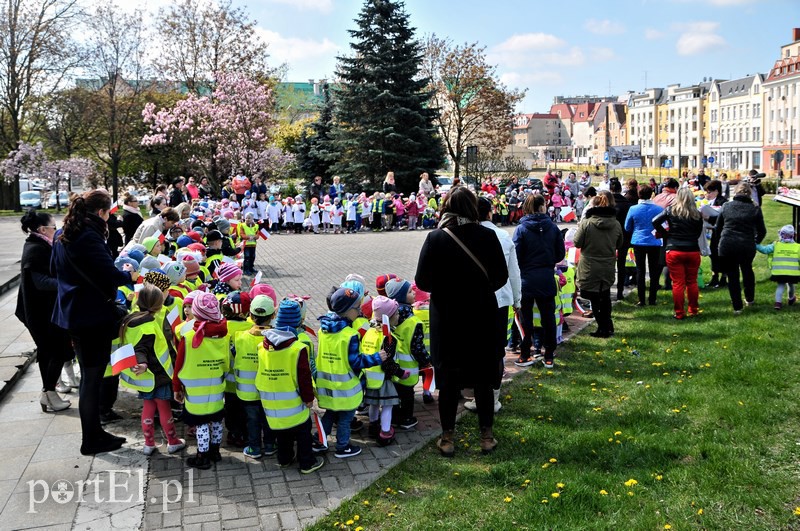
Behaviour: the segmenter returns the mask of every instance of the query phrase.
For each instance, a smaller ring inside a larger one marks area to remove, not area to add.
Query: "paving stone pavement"
[[[0,447],[11,448],[0,466],[0,523],[7,529],[194,529],[199,530],[247,528],[298,529],[308,525],[363,489],[436,436],[439,431],[437,404],[422,404],[421,387],[417,388],[416,414],[420,424],[412,431],[397,433],[397,443],[382,449],[366,439],[366,430],[352,437],[364,450],[363,454],[343,461],[327,455],[325,466],[317,473],[302,476],[296,468],[281,470],[273,457],[257,461],[243,457],[239,448],[230,448],[223,442],[222,461],[209,471],[194,470],[185,466],[185,456],[195,451],[194,439],[187,437],[188,450],[179,455],[166,455],[164,440],[159,452],[148,459],[141,454],[143,442],[139,418],[141,403],[134,393],[122,389],[116,407],[125,419],[109,426],[109,431],[126,436],[129,442],[121,450],[88,458],[79,455],[80,429],[75,393],[71,394],[72,408],[58,414],[42,413],[37,403],[40,383],[37,367],[29,367],[0,404]],[[366,233],[351,235],[275,235],[259,245],[256,265],[280,296],[290,293],[310,295],[307,324],[317,327],[316,317],[325,313],[325,296],[331,287],[339,284],[349,272],[363,275],[371,285],[377,275],[391,272],[412,280],[419,252],[427,232]],[[27,334],[13,315],[16,299],[14,291],[0,300],[0,343],[17,333],[4,349],[21,352],[31,347]],[[65,481],[73,490],[72,500],[64,504],[55,501]],[[506,361],[509,378],[518,372],[510,355]],[[587,323],[586,319],[574,318],[572,333]]]

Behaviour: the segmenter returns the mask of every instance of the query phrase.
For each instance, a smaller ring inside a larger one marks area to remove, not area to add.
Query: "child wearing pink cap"
[[[223,300],[230,292],[241,290],[242,285],[242,278],[243,272],[235,263],[221,263],[216,270],[217,282],[214,283],[212,291],[219,301]]]
[[[200,293],[193,301],[192,310],[195,320],[190,331],[186,332],[179,342],[172,382],[175,401],[184,403],[185,409],[183,419],[188,426],[195,426],[198,448],[197,454],[186,461],[188,466],[201,469],[210,469],[211,463],[221,461],[220,448],[223,432],[222,420],[225,414],[224,399],[226,376],[230,369],[230,348],[227,336],[227,324],[222,316],[217,298],[212,293]]]

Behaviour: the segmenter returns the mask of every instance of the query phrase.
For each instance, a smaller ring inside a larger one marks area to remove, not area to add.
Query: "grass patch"
[[[799,356],[796,329],[800,306],[773,311],[774,284],[768,281],[765,256],[757,257],[757,305],[734,318],[727,290],[702,290],[700,317],[679,322],[672,320],[671,295],[661,291],[657,307],[635,308],[635,298],[614,306],[616,337],[600,341],[583,333],[561,347],[556,371],[534,368],[504,389],[504,409],[495,421],[499,447],[491,456],[481,456],[478,449],[478,428],[475,415],[468,415],[458,424],[457,456],[451,460],[441,458],[431,443],[315,525],[312,529],[552,529],[773,529],[800,528],[800,517],[794,513],[800,502]],[[771,241],[780,226],[791,220],[790,208],[768,201],[764,208]]]

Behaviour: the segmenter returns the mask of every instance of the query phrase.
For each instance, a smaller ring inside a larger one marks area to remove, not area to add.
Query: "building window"
[[[750,104],[746,104],[745,107],[745,118],[749,118],[750,116]]]
[[[752,164],[754,168],[759,169],[761,165],[761,153],[758,151],[753,151],[752,154]]]
[[[753,140],[755,141],[759,141],[761,140],[760,135],[760,127],[754,127],[753,130]]]
[[[753,118],[760,118],[761,116],[761,104],[759,103],[755,103],[757,104],[753,104]]]
[[[754,84],[753,88],[753,92],[754,94],[758,94],[760,91],[760,85],[756,84]]]
[[[717,135],[717,131],[713,130],[711,132],[711,142],[714,143],[716,142]]]
[[[695,147],[697,146],[697,138],[692,138],[692,146]]]

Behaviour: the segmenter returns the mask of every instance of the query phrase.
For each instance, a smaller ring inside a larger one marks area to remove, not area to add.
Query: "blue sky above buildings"
[[[678,83],[685,85],[701,82],[704,77],[730,79],[769,70],[777,58],[780,46],[791,41],[791,28],[800,26],[800,0],[572,0],[550,1],[512,0],[406,0],[406,9],[420,37],[428,33],[449,37],[456,43],[475,41],[487,47],[487,54],[508,86],[529,89],[518,111],[539,112],[548,110],[554,95],[616,95],[627,91]],[[287,82],[333,77],[337,54],[349,54],[349,35],[363,0],[234,0],[234,5],[244,6],[257,21],[263,38],[270,43],[273,61],[288,64]],[[150,0],[153,8],[166,1]]]

